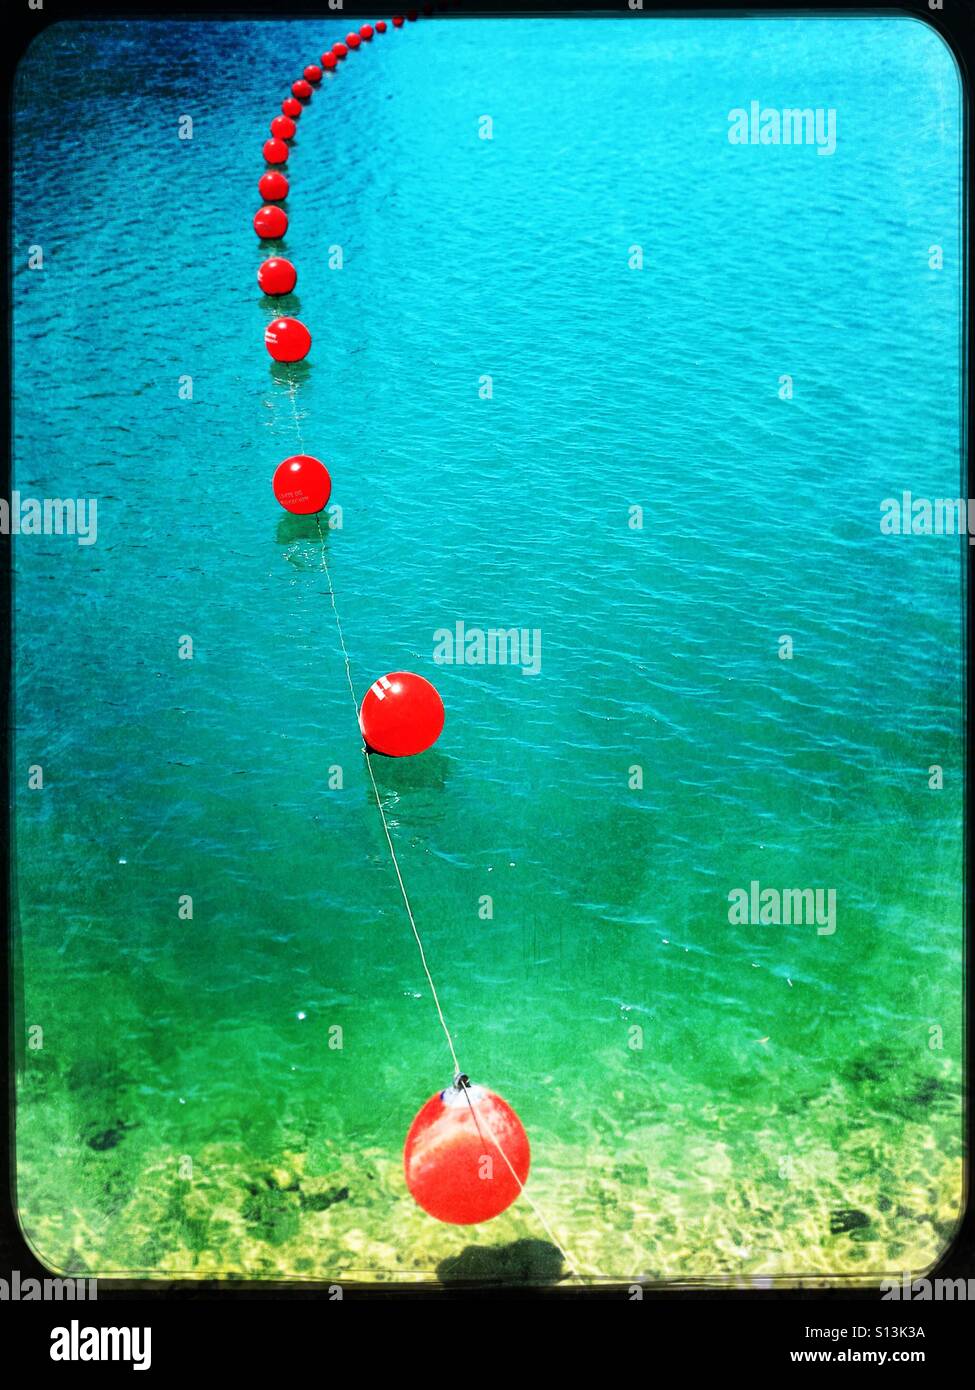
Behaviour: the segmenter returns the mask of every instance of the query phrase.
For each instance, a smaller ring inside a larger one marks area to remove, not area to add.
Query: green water
[[[18,1003],[17,1201],[27,1239],[51,1268],[97,1275],[335,1279],[612,1280],[865,1280],[928,1267],[950,1241],[961,1205],[963,542],[880,535],[880,502],[890,495],[957,496],[959,487],[960,90],[951,57],[929,30],[911,20],[418,23],[356,55],[304,113],[292,154],[287,243],[301,278],[288,306],[316,335],[307,365],[270,368],[251,230],[264,129],[292,77],[340,33],[336,24],[60,25],[34,47],[18,73],[14,245],[44,245],[45,271],[14,273],[15,484],[25,495],[98,497],[98,544],[41,536],[16,538],[15,896]],[[443,738],[419,759],[374,764],[397,853],[462,1067],[517,1108],[533,1145],[528,1192],[569,1261],[524,1199],[492,1223],[464,1230],[435,1223],[409,1199],[400,1158],[411,1117],[452,1071],[371,794],[324,571],[327,560],[359,695],[383,671],[414,668],[436,683],[448,710]],[[785,105],[836,107],[837,153],[730,146],[726,113],[752,99]],[[275,465],[301,445],[328,460],[344,524],[320,542],[315,526],[283,519],[268,486]],[[836,928],[729,923],[728,894],[751,884],[836,891]],[[456,625],[539,630],[542,669],[435,663],[436,632]],[[109,97],[126,121],[90,123]],[[196,117],[192,143],[175,137],[183,112]]]

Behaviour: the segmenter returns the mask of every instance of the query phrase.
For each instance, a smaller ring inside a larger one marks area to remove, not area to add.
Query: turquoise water
[[[452,1071],[373,801],[322,564],[326,557],[358,692],[386,670],[414,669],[437,683],[448,713],[443,738],[422,758],[374,765],[401,865],[462,1066],[515,1105],[533,1143],[529,1192],[580,1273],[612,1279],[864,1278],[928,1266],[951,1238],[961,1201],[963,541],[880,534],[880,502],[890,496],[958,496],[960,463],[960,87],[952,56],[915,20],[657,20],[426,21],[376,38],[314,96],[293,143],[286,252],[300,272],[287,306],[315,335],[306,365],[273,367],[261,340],[274,306],[256,288],[259,148],[290,82],[347,24],[57,24],[18,69],[14,192],[15,485],[23,495],[97,497],[98,543],[29,535],[15,540],[15,900],[20,1016],[17,1200],[25,1232],[50,1266],[94,1273],[555,1281],[569,1268],[524,1200],[493,1224],[462,1230],[432,1222],[409,1199],[399,1157],[412,1116]],[[835,108],[837,151],[729,144],[728,111],[750,104]],[[328,462],[343,526],[326,533],[283,517],[268,486],[276,464],[302,447]],[[751,884],[836,890],[836,930],[728,922],[728,893]],[[542,669],[435,663],[436,631],[456,626],[539,631]]]

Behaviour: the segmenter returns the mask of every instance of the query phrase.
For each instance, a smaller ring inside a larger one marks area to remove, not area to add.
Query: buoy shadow
[[[459,1255],[445,1259],[437,1267],[436,1274],[442,1284],[464,1284],[477,1285],[490,1284],[555,1285],[567,1276],[562,1255],[556,1246],[544,1240],[525,1238],[500,1247],[467,1246]]]
[[[428,750],[417,757],[390,757],[370,748],[369,753],[377,783],[381,792],[385,793],[435,789],[442,790],[446,788],[450,767],[450,759],[436,750]]]
[[[328,537],[329,531],[327,517],[323,519],[321,513],[304,515],[287,513],[278,521],[275,537],[276,545],[285,546],[301,540],[314,542],[320,547],[323,539]]]
[[[296,316],[301,311],[301,304],[300,297],[292,292],[285,295],[261,295],[259,302],[266,309],[273,310],[273,318],[285,316]]]
[[[309,377],[311,369],[310,364],[305,361],[291,363],[272,361],[269,373],[275,382],[287,387],[305,381]]]

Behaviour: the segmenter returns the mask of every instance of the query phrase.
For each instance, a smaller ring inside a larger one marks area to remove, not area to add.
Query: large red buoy
[[[254,228],[258,236],[265,239],[277,239],[284,236],[288,226],[288,218],[283,209],[277,206],[263,206],[255,215],[253,221]]]
[[[361,42],[359,34],[354,32],[350,32],[347,37],[345,42],[350,49],[355,49],[359,47]]]
[[[282,173],[275,171],[267,171],[260,178],[258,187],[261,195],[266,201],[280,201],[287,197],[289,192],[289,182]]]
[[[332,51],[338,59],[344,59],[348,52],[346,45],[340,42],[335,42],[332,47]]]
[[[312,94],[312,88],[309,82],[303,79],[298,79],[292,84],[291,89],[293,96],[302,100],[307,100],[311,98]]]
[[[462,1075],[453,1086],[432,1096],[414,1118],[404,1146],[404,1166],[407,1185],[412,1196],[426,1212],[440,1221],[463,1225],[488,1221],[506,1210],[518,1196],[530,1169],[530,1144],[517,1114],[501,1097],[486,1088],[470,1084]]]
[[[323,68],[327,70],[332,70],[336,68],[338,60],[336,55],[330,51],[327,53],[323,53],[321,59]]]
[[[317,65],[313,64],[306,67],[303,71],[303,77],[310,83],[317,83],[321,82],[323,74],[321,68]]]
[[[300,117],[303,108],[300,102],[293,97],[288,97],[282,101],[281,108],[284,115],[296,120]]]
[[[331,491],[331,479],[326,467],[320,460],[308,455],[297,455],[284,460],[275,471],[272,484],[275,496],[280,504],[289,512],[301,515],[309,515],[322,511],[328,502]]]
[[[277,165],[287,162],[289,153],[287,145],[279,138],[271,138],[264,143],[263,154],[266,162]]]
[[[360,28],[359,33],[361,39],[368,42],[373,38],[374,28],[367,23]]]
[[[367,692],[360,707],[360,727],[367,745],[372,751],[395,757],[415,755],[426,750],[437,740],[444,726],[444,707],[438,692],[426,679],[413,673],[398,671],[380,677]]]
[[[288,294],[294,289],[297,279],[296,267],[289,260],[279,257],[272,257],[262,262],[257,272],[258,284],[265,294],[272,295]]]
[[[297,127],[293,119],[282,114],[276,117],[271,121],[270,127],[271,135],[282,140],[288,140],[293,138],[296,132]]]
[[[288,317],[281,317],[272,321],[266,328],[264,339],[268,352],[278,362],[295,362],[304,359],[310,350],[312,340],[309,330],[298,320]]]

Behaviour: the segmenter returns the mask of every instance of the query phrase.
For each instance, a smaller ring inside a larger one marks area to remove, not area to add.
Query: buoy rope
[[[461,1071],[452,1038],[444,1016],[437,991],[428,965],[422,940],[418,930],[400,868],[372,766],[371,755],[368,749],[364,749],[366,764],[395,870],[410,923],[418,948],[422,965],[429,984],[439,1019],[444,1032],[453,1061],[455,1075]]]
[[[462,1073],[454,1043],[442,1008],[401,870],[372,765],[372,755],[367,747],[362,746],[373,792],[409,921],[418,949],[421,961],[452,1059],[455,1075]],[[319,515],[314,514],[320,542],[322,570],[328,584],[328,592],[344,662],[346,677],[355,713],[358,720],[359,701],[352,676],[351,661],[337,604],[335,592],[327,557],[325,538]],[[289,382],[289,399],[300,449],[304,452],[305,447],[297,409],[295,384],[292,378]]]
[[[444,1014],[397,856],[381,795],[372,766],[372,754],[365,744],[362,750],[397,880],[423,968],[453,1063],[455,1079],[463,1077],[455,1046]],[[485,1114],[478,1115],[471,1097],[469,1086],[463,1085],[464,1095],[480,1137],[482,1121],[492,1141],[532,1212],[567,1266],[567,1274],[585,1285],[587,1281],[579,1269],[579,1262],[572,1257],[566,1244],[556,1236],[549,1221],[528,1192]],[[344,662],[346,678],[358,723],[359,703],[352,674],[351,660],[337,604],[334,586],[328,562],[325,535],[317,512],[315,518],[321,550],[321,563]],[[305,448],[297,405],[295,380],[289,377],[288,394],[296,433],[302,454]]]

